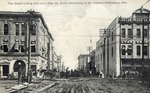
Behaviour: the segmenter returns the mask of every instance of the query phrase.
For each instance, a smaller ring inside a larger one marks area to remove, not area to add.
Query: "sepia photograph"
[[[0,9],[0,93],[150,93],[150,0],[2,0],[0,3],[1,8]]]

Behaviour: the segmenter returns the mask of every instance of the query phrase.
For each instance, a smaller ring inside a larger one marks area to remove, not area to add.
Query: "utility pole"
[[[103,38],[103,73],[105,77],[109,75],[109,41],[110,33],[110,29],[100,29],[100,34],[103,34],[99,37],[102,38]],[[107,59],[107,63],[106,65],[106,61]],[[106,74],[107,74],[107,75],[106,76]]]
[[[109,77],[109,39],[110,33],[109,31],[107,37],[106,35],[107,39],[107,77]]]
[[[103,72],[104,70],[103,74],[104,72],[104,78],[106,74],[105,71],[105,46],[106,38],[104,36],[104,43],[103,56]],[[104,33],[105,33],[105,32],[104,31]]]
[[[31,59],[31,49],[30,49],[30,35],[32,34],[30,33],[30,29],[29,29],[29,32],[28,32],[28,74],[27,74],[28,84],[30,82],[30,77],[29,77],[29,74],[30,74],[30,59]],[[30,27],[29,27],[30,28]]]
[[[50,43],[49,43],[47,44],[48,48],[47,55],[48,55],[48,59],[47,63],[48,67],[48,70],[50,70]],[[50,40],[48,41],[50,42]]]
[[[142,84],[144,82],[143,77],[144,79],[143,75],[144,71],[144,18],[142,21],[142,65],[141,63],[142,71]]]
[[[32,10],[28,11],[30,13],[29,16],[28,29],[29,27],[28,34],[28,66],[27,77],[28,83],[31,83],[31,77],[32,79],[31,74],[32,74],[31,69],[31,64],[30,66],[31,61],[30,63],[31,57],[31,44],[30,46],[31,42],[31,33],[33,30],[33,22],[32,24],[33,18],[32,20],[34,11],[30,11]]]
[[[52,49],[52,72],[54,69],[54,48],[53,45],[51,51]]]

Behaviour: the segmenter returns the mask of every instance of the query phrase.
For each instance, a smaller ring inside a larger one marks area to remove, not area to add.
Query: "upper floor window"
[[[141,30],[139,29],[137,29],[137,38],[141,38]]]
[[[25,35],[26,24],[25,26],[25,24],[21,24],[21,35]]]
[[[36,25],[30,25],[30,29],[31,35],[36,35]]]
[[[112,33],[112,42],[113,40],[113,31]]]
[[[126,46],[124,45],[122,45],[122,55],[125,55],[126,53]]]
[[[9,28],[8,24],[4,24],[4,35],[8,35],[9,33]]]
[[[125,34],[125,29],[122,29],[122,38],[125,38],[126,32]]]
[[[146,29],[144,29],[144,38],[147,38],[148,36],[148,30]]]
[[[128,29],[128,38],[132,38],[133,37],[133,33],[131,29]]]
[[[112,58],[113,56],[113,46],[112,48]]]
[[[19,24],[16,24],[16,35],[19,35]]]

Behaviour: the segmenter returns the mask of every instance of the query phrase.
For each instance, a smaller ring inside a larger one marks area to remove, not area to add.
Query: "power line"
[[[147,2],[142,5],[143,8],[145,4],[146,5],[150,0],[147,1]]]

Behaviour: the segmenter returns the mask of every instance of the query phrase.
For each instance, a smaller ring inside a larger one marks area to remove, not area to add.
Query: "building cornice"
[[[43,24],[46,29],[48,33],[48,34],[53,41],[54,41],[54,39],[51,34],[48,27],[45,22],[44,18],[40,12],[31,11],[23,12],[9,11],[0,11],[0,17],[25,17],[30,19],[32,17],[37,17],[41,19]]]

